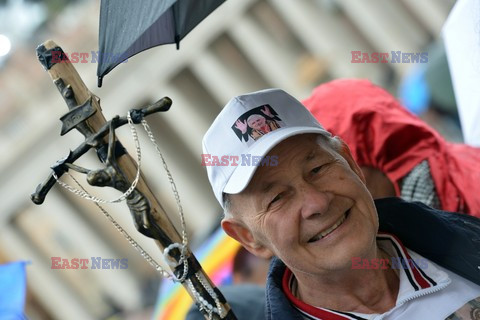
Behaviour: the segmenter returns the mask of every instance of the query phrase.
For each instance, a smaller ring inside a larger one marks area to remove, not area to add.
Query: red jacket
[[[398,197],[400,193],[399,181],[424,159],[428,160],[438,196],[443,210],[450,211],[465,212],[480,217],[480,149],[461,144],[456,144],[448,142],[424,122],[404,108],[393,96],[383,89],[374,85],[367,80],[341,79],[321,85],[315,89],[310,97],[302,102],[323,125],[327,130],[340,137],[349,145],[353,156],[360,166],[368,166],[380,169],[393,183]]]

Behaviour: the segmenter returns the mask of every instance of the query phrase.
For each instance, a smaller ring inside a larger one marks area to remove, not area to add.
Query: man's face
[[[365,256],[375,250],[375,238],[378,227],[377,213],[372,199],[362,180],[360,171],[347,150],[340,155],[323,141],[319,144],[315,134],[304,134],[287,139],[272,149],[269,155],[277,155],[279,160],[278,166],[259,167],[249,185],[241,194],[231,195],[232,210],[236,214],[232,219],[238,223],[223,222],[224,229],[242,243],[249,250],[255,254],[265,257],[273,254],[279,258],[293,271],[315,275],[335,270],[346,270],[351,268],[352,257]]]
[[[261,116],[257,116],[259,117],[255,117],[249,121],[248,120],[248,125],[252,128],[257,130],[261,130],[261,128],[265,126],[266,122],[265,118]]]

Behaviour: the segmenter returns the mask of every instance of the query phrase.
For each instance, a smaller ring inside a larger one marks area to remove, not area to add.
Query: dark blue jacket
[[[238,320],[264,320],[264,315],[265,305],[264,301],[265,295],[265,288],[261,286],[253,284],[238,284],[234,285],[229,285],[221,287],[220,290],[228,302]],[[202,313],[198,309],[195,303],[190,309],[185,319],[186,320],[206,320]]]
[[[433,209],[420,203],[410,203],[397,198],[383,198],[375,201],[378,213],[381,231],[395,234],[407,248],[479,285],[480,285],[480,219],[468,215],[441,211]],[[274,258],[270,266],[270,270],[267,278],[265,315],[267,320],[303,320],[301,314],[292,306],[282,290],[282,282],[285,266],[279,259]]]

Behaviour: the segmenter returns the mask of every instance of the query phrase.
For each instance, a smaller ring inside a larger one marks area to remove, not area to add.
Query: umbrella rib
[[[172,7],[172,12],[174,24],[174,31],[175,35],[174,38],[176,46],[176,49],[179,50],[180,46],[180,36],[178,33],[177,21],[175,8],[175,4],[173,4]]]

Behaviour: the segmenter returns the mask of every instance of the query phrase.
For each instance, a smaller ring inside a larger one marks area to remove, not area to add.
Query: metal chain
[[[188,245],[188,239],[186,231],[186,224],[182,207],[179,194],[174,180],[161,151],[158,145],[150,127],[144,118],[141,122],[150,140],[154,146],[156,150],[162,161],[163,166],[169,180],[171,187],[173,193],[176,201],[177,207],[181,222],[182,232],[182,245],[186,248]]]
[[[137,168],[135,178],[130,186],[119,198],[112,200],[105,200],[91,195],[87,192],[83,190],[77,189],[61,181],[53,171],[53,176],[60,185],[69,191],[81,197],[96,203],[118,203],[124,201],[133,191],[136,187],[140,177],[141,159],[141,153],[140,144],[137,132],[133,124],[131,117],[130,112],[128,112],[127,117],[130,128],[135,145],[136,149],[137,161],[136,160]],[[71,176],[67,170],[66,174]]]
[[[218,296],[217,295],[210,284],[205,278],[203,274],[197,273],[196,272],[196,277],[201,284],[214,301],[217,308],[213,308],[214,312],[216,312],[222,319],[226,315],[223,307],[219,300]]]
[[[142,246],[137,243],[120,225],[97,201],[95,204],[100,210],[104,215],[115,227],[127,240],[136,250],[140,252],[141,256],[151,264],[156,270],[160,272],[161,276],[169,279],[173,276],[160,266],[160,264],[154,259],[144,250]],[[79,181],[72,176],[70,176],[74,181],[84,192],[88,194],[88,193],[79,182]]]
[[[195,288],[191,280],[189,279],[188,278],[187,283],[187,284],[194,297],[194,298],[199,304],[199,309],[200,311],[204,310],[208,315],[208,320],[212,320],[213,318],[214,308],[207,300],[203,298],[200,294]]]

